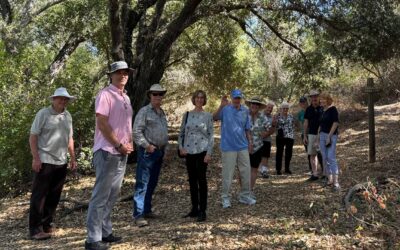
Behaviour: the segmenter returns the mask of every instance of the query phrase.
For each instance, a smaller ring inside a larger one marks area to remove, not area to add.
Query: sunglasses
[[[164,96],[164,93],[152,93],[152,96]]]

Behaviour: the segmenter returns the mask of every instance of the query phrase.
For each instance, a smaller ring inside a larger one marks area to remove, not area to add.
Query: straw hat
[[[245,101],[245,104],[248,106],[250,106],[252,103],[259,104],[262,109],[263,109],[267,106],[266,105],[263,101],[261,97],[257,96],[255,96],[251,98],[250,99]]]

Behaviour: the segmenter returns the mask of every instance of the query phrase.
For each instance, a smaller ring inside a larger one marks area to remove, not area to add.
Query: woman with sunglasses
[[[285,149],[285,174],[292,174],[290,167],[290,163],[292,156],[293,147],[294,141],[294,118],[289,112],[289,103],[283,102],[280,107],[280,113],[276,116],[277,124],[277,128],[276,145],[277,149],[276,156],[276,167],[277,175],[281,175],[283,153]]]

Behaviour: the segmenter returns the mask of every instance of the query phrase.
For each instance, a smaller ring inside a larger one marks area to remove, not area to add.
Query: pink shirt
[[[96,98],[95,106],[95,110],[96,114],[100,114],[108,117],[108,122],[112,128],[114,133],[118,139],[121,144],[132,143],[132,121],[133,111],[131,105],[130,99],[124,92],[120,90],[116,87],[111,84],[109,86],[101,90],[98,94]],[[112,154],[120,154],[108,140],[103,136],[102,132],[98,128],[97,120],[96,123],[93,153],[100,149],[110,152]]]

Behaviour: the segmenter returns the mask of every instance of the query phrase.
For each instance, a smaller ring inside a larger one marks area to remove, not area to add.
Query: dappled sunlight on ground
[[[366,121],[358,121],[345,128],[341,127],[337,150],[341,176],[342,189],[339,193],[324,187],[323,181],[307,182],[308,165],[304,148],[297,137],[291,166],[293,175],[275,175],[275,147],[272,151],[272,157],[269,163],[270,179],[259,178],[254,191],[257,198],[257,205],[247,206],[239,203],[237,198],[240,189],[236,172],[232,186],[232,208],[223,210],[220,203],[221,169],[218,137],[211,163],[208,168],[209,196],[208,200],[207,221],[199,224],[192,219],[181,218],[190,211],[190,200],[186,169],[183,161],[176,156],[176,144],[171,146],[154,198],[154,211],[160,215],[159,219],[149,220],[151,226],[137,229],[132,219],[132,200],[117,203],[112,214],[115,233],[124,237],[122,244],[112,245],[112,249],[273,249],[378,249],[385,248],[386,237],[366,228],[360,229],[359,224],[351,219],[343,207],[343,197],[348,189],[355,184],[366,180],[367,176],[398,176],[398,167],[400,146],[398,141],[399,115],[379,114],[376,119],[377,128],[377,164],[368,163],[368,126]],[[0,226],[6,233],[0,234],[1,249],[82,249],[86,235],[86,210],[79,210],[67,215],[63,212],[72,205],[60,204],[56,219],[57,231],[52,239],[42,242],[35,242],[28,239],[27,228],[27,214],[29,206],[29,194],[12,199],[2,199],[0,206]],[[63,195],[81,201],[87,201],[90,197],[94,181],[93,175],[69,181],[66,185]],[[121,196],[132,194],[134,186],[135,165],[128,165]],[[396,130],[396,137],[391,133]]]

